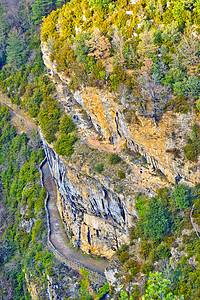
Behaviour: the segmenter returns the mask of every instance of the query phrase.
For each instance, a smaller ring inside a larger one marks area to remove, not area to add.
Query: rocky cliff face
[[[147,161],[153,168],[161,170],[172,183],[179,179],[192,185],[200,180],[200,164],[191,163],[185,159],[183,149],[191,132],[191,126],[195,123],[200,123],[194,112],[185,114],[179,113],[166,112],[158,123],[153,122],[153,119],[141,116],[135,111],[130,116],[130,105],[123,97],[119,98],[117,94],[91,87],[81,87],[71,95],[70,99],[81,106],[86,112],[88,117],[99,134],[109,142],[117,146],[126,142],[129,148],[138,152],[145,157]],[[47,67],[53,75],[57,74],[60,78],[64,86],[69,82],[69,78],[65,78],[62,74],[58,74],[56,70],[56,65],[51,62],[49,56],[49,51],[47,45],[43,44],[42,48],[44,61]],[[69,97],[62,92],[63,103],[66,102],[65,105],[69,105]],[[178,157],[174,155],[174,149],[178,149],[179,153]],[[129,114],[127,117],[127,110]]]
[[[38,278],[36,274],[29,274],[25,273],[25,278],[27,285],[28,290],[31,296],[31,299],[36,300],[46,299],[50,300],[63,299],[77,299],[79,296],[78,291],[80,288],[79,281],[79,277],[77,277],[77,273],[71,269],[64,265],[58,262],[57,261],[52,269],[51,276],[47,275],[47,281],[42,282]]]
[[[146,164],[134,163],[131,152],[124,158],[128,166],[126,180],[117,181],[117,185],[112,185],[118,169],[110,171],[110,178],[92,174],[90,166],[91,162],[81,163],[84,159],[80,157],[80,161],[75,163],[73,159],[67,160],[56,155],[52,147],[43,141],[51,172],[57,183],[59,196],[58,205],[61,217],[64,223],[67,233],[73,244],[87,253],[104,256],[111,257],[119,245],[129,242],[129,229],[134,225],[132,216],[137,215],[134,205],[135,194],[139,192],[145,193],[150,196],[154,195],[157,189],[178,181],[193,185],[200,179],[200,165],[187,161],[184,156],[183,149],[190,134],[192,125],[199,122],[194,113],[182,114],[166,112],[156,125],[153,119],[141,116],[136,111],[130,115],[129,105],[123,97],[117,98],[116,94],[90,87],[82,87],[72,95],[67,86],[69,79],[56,72],[56,66],[49,60],[49,53],[47,45],[42,46],[44,61],[51,74],[53,79],[56,83],[57,90],[59,95],[58,100],[72,117],[79,128],[81,140],[87,143],[87,146],[91,146],[90,140],[96,140],[100,137],[104,139],[104,146],[107,145],[106,151],[119,152],[123,156],[122,145],[126,144],[129,149],[141,154]],[[55,78],[56,73],[61,80]]]
[[[67,235],[73,244],[85,253],[104,256],[108,258],[112,256],[117,248],[121,245],[129,242],[129,231],[134,225],[134,216],[138,217],[135,208],[135,195],[141,192],[146,194],[152,196],[158,188],[166,186],[167,182],[165,178],[160,178],[151,172],[146,164],[139,163],[142,158],[138,158],[138,164],[126,161],[127,157],[124,158],[121,163],[114,166],[105,166],[104,174],[98,174],[94,172],[92,164],[96,160],[95,155],[99,159],[108,153],[98,151],[95,149],[90,149],[87,144],[80,141],[76,146],[75,151],[71,157],[67,159],[57,155],[52,147],[42,138],[45,151],[53,178],[55,179],[58,189],[58,200],[57,205],[66,230]],[[122,179],[117,178],[117,173],[119,169],[123,169],[126,173],[126,178]]]
[[[128,228],[131,222],[129,213],[125,205],[118,195],[104,186],[99,180],[91,177],[87,174],[77,170],[74,167],[67,164],[44,142],[45,151],[47,156],[52,175],[55,179],[58,187],[59,198],[58,199],[58,207],[68,235],[72,240],[73,244],[87,253],[109,257],[112,255],[119,245],[128,242]]]

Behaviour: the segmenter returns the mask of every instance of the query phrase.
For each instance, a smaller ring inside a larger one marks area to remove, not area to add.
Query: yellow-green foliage
[[[101,87],[107,87],[119,92],[121,84],[127,85],[135,75],[138,77],[148,72],[157,82],[170,87],[174,94],[188,97],[197,96],[195,92],[180,87],[190,85],[191,80],[195,86],[200,86],[200,81],[196,76],[199,59],[198,47],[200,42],[195,38],[199,29],[192,25],[199,25],[199,1],[189,1],[174,0],[168,3],[164,0],[157,0],[153,1],[141,0],[134,4],[127,0],[72,0],[58,10],[51,13],[48,17],[44,18],[41,30],[42,41],[47,42],[51,55],[51,59],[57,62],[57,71],[62,73],[71,78],[70,86],[71,90],[77,88],[82,84]],[[96,65],[100,62],[105,66],[111,66],[99,75],[94,65],[91,73],[91,64]],[[123,68],[124,75],[116,79],[115,66]],[[183,76],[175,76],[174,67],[175,65],[177,72]],[[192,62],[192,73],[189,65],[187,61]],[[128,87],[130,95],[133,84]],[[94,62],[90,61],[91,56],[95,58]],[[125,72],[131,68],[134,72]],[[190,42],[195,39],[195,45]],[[182,49],[188,48],[186,52]],[[152,69],[149,67],[152,62]]]

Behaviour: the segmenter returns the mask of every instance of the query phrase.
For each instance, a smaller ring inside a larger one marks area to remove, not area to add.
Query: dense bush
[[[179,209],[185,209],[189,206],[191,205],[191,189],[188,187],[182,184],[178,184],[177,186],[176,184],[173,193],[173,195],[176,205]]]
[[[99,163],[94,166],[94,170],[98,173],[102,173],[104,169],[104,164],[103,163]]]
[[[77,137],[73,135],[67,134],[61,134],[55,144],[55,150],[58,155],[69,156],[71,156],[74,151],[73,145],[77,139]]]
[[[123,263],[129,259],[129,255],[127,251],[122,251],[120,254],[120,258],[119,258],[121,263],[123,264]]]
[[[161,202],[156,198],[152,198],[149,202],[148,205],[144,219],[144,224],[143,226],[145,235],[152,238],[158,239],[169,233],[170,233],[171,227],[171,220],[169,212],[166,208],[164,208]]]
[[[59,130],[60,133],[63,134],[67,134],[75,130],[75,126],[73,122],[73,121],[70,116],[66,115],[62,117],[60,121]]]
[[[184,153],[187,159],[194,162],[198,162],[197,161],[200,154],[200,126],[196,124],[194,124],[192,128],[192,131],[191,138],[189,138],[187,144],[184,148]]]
[[[121,157],[116,154],[110,154],[108,160],[109,164],[110,164],[114,165],[119,163],[119,161],[120,163],[122,159],[121,158]]]

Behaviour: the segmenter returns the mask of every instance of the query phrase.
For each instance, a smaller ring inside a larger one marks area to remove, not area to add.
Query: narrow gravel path
[[[0,103],[8,107],[11,113],[11,125],[14,125],[18,134],[19,133],[20,134],[24,132],[28,134],[28,133],[34,129],[37,129],[37,127],[33,120],[33,119],[30,118],[26,112],[25,112],[16,105],[11,103],[11,100],[4,94],[0,91]]]
[[[76,262],[94,271],[104,275],[104,271],[108,266],[108,261],[104,260],[96,260],[89,256],[85,255],[80,252],[73,249],[70,245],[66,243],[66,237],[58,209],[56,204],[57,202],[57,190],[56,185],[52,177],[47,162],[42,168],[44,176],[44,182],[46,189],[49,194],[48,209],[50,217],[50,221],[51,231],[50,239],[55,248],[67,259],[72,262]],[[0,103],[6,106],[10,109],[11,115],[11,124],[15,126],[18,133],[26,132],[27,133],[38,127],[35,124],[27,114],[23,110],[18,108],[17,105],[12,104],[9,98],[0,91]],[[77,271],[79,268],[77,265]]]
[[[71,246],[66,243],[66,237],[62,223],[56,203],[57,201],[57,189],[54,181],[52,177],[47,163],[42,167],[42,169],[44,176],[44,184],[49,195],[49,200],[47,206],[49,213],[50,217],[50,221],[51,231],[50,239],[55,248],[67,259],[73,262],[77,262],[86,267],[96,272],[100,273],[104,276],[104,271],[107,266],[108,268],[108,261],[104,260],[97,260],[71,248]]]

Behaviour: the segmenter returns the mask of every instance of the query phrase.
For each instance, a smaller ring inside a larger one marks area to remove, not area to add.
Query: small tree
[[[148,56],[148,54],[153,54],[157,51],[158,47],[154,42],[155,37],[154,36],[154,30],[149,31],[146,29],[139,35],[140,41],[138,47],[139,54],[140,53]]]
[[[71,132],[75,129],[75,126],[71,117],[67,115],[66,115],[61,119],[60,123],[59,128],[60,133],[65,134],[67,134]]]
[[[185,209],[190,205],[191,199],[191,189],[188,187],[182,184],[177,184],[179,185],[176,185],[174,190],[173,195],[175,202],[176,206],[180,209]]]
[[[173,21],[171,24],[167,25],[165,29],[162,34],[162,38],[166,41],[169,41],[174,44],[175,43],[176,43],[180,40],[181,34],[179,31],[179,27],[177,23],[178,22]]]
[[[122,33],[119,32],[117,28],[115,28],[113,36],[113,42],[115,47],[116,53],[116,60],[118,64],[122,67],[124,66],[125,62],[125,60],[123,52],[124,45],[124,41]]]
[[[140,91],[139,96],[140,106],[143,113],[144,114],[150,117],[156,118],[162,113],[163,109],[168,102],[169,100],[169,92],[168,88],[164,86],[157,82],[157,78],[149,78],[148,76],[144,76],[140,78],[139,79],[137,83],[138,83],[139,91]],[[150,105],[146,106],[148,102]]]
[[[154,197],[149,201],[148,206],[146,210],[146,214],[144,216],[143,227],[145,235],[151,238],[158,239],[167,234],[170,232],[170,226],[171,224],[170,215],[168,211],[158,199]]]
[[[171,285],[171,281],[167,279],[163,278],[163,274],[161,272],[158,272],[154,273],[150,273],[149,279],[147,285],[147,290],[146,288],[145,294],[142,298],[142,300],[156,300],[154,299],[161,300],[180,300],[184,299],[183,296],[178,297],[174,295],[173,294],[171,291],[169,291]]]
[[[198,96],[200,92],[200,81],[198,77],[196,76],[190,76],[186,82],[185,80],[185,89],[187,93],[194,96]]]
[[[55,139],[55,134],[58,130],[59,129],[60,117],[60,109],[58,104],[53,98],[49,97],[42,102],[40,111],[39,116],[38,114],[40,124],[42,131],[44,134],[47,141],[48,142],[50,143],[54,141]]]
[[[90,38],[90,33],[85,32],[81,32],[76,36],[75,41],[75,49],[74,53],[76,57],[78,63],[84,63],[87,58],[87,56],[89,53],[89,48],[90,47],[86,46],[86,40],[88,41]]]
[[[53,0],[36,0],[31,4],[32,14],[32,22],[35,24],[40,24],[42,20],[42,17],[52,10],[55,6],[55,1]]]
[[[56,7],[58,8],[62,8],[63,5],[66,4],[67,0],[56,0]]]
[[[66,134],[62,134],[58,139],[55,145],[55,150],[58,155],[69,156],[71,156],[74,151],[73,145],[77,139],[77,137],[73,135]]]
[[[12,64],[11,65],[16,69],[19,68],[22,63],[23,63],[23,59],[25,54],[25,49],[23,41],[20,38],[18,34],[14,31],[9,35],[8,42],[8,44],[6,48],[7,62]]]
[[[192,66],[199,62],[199,55],[198,55],[200,43],[199,44],[199,40],[195,32],[191,30],[189,30],[187,34],[183,36],[183,37],[179,45],[178,50],[182,57],[183,57],[185,65],[192,65]]]

